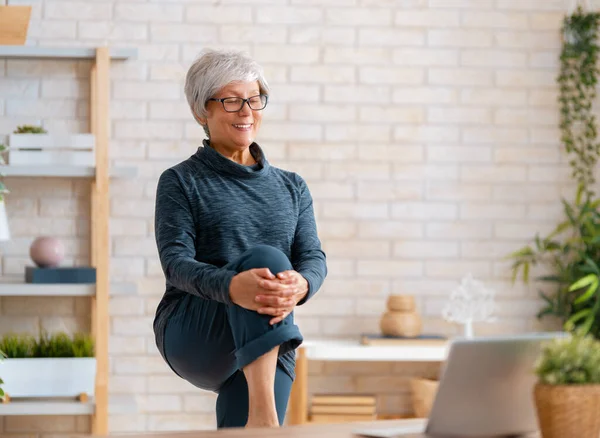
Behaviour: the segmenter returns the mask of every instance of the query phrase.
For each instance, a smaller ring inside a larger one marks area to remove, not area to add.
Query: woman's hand
[[[308,292],[308,281],[300,274],[293,270],[290,270],[279,273],[276,280],[265,280],[268,284],[277,283],[290,287],[293,294],[290,301],[285,302],[278,298],[277,293],[260,294],[256,296],[256,301],[263,305],[258,309],[258,313],[275,316],[271,319],[270,324],[275,324],[280,322],[284,319],[291,313],[298,302],[305,297]]]
[[[235,275],[231,281],[229,291],[230,298],[232,302],[243,308],[256,311],[266,305],[257,299],[258,296],[262,296],[269,297],[268,303],[278,308],[286,308],[295,305],[297,301],[293,301],[295,286],[292,284],[287,284],[279,280],[272,274],[268,268],[257,268],[248,270]]]

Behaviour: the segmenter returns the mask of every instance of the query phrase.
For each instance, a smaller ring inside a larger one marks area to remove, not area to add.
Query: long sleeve
[[[176,172],[169,168],[160,177],[158,181],[155,209],[155,236],[161,265],[167,282],[178,289],[204,298],[230,304],[229,287],[232,278],[237,272],[218,268],[213,265],[195,260],[196,250],[196,226],[190,203],[183,186]]]
[[[310,191],[305,181],[299,176],[300,184],[300,205],[299,214],[292,251],[292,264],[295,270],[299,273],[307,280],[309,287],[308,293],[297,305],[301,305],[308,301],[321,287],[327,274],[326,257],[324,252],[321,248],[321,243],[318,236],[312,198]]]

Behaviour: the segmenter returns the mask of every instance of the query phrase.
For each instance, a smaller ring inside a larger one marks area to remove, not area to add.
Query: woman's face
[[[240,110],[236,112],[226,112],[222,103],[217,101],[209,101],[206,106],[207,110],[207,116],[205,119],[201,118],[200,122],[208,125],[211,143],[214,143],[225,146],[231,149],[245,149],[254,141],[261,123],[262,117],[262,110],[252,110],[246,101]],[[258,81],[252,82],[233,82],[225,86],[213,97],[218,99],[232,97],[249,98],[260,94],[260,90]]]

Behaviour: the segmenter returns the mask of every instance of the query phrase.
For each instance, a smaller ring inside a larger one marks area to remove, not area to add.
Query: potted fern
[[[96,371],[96,361],[94,357],[94,345],[92,337],[87,334],[78,333],[72,336],[62,332],[50,335],[44,332],[37,337],[24,334],[8,334],[0,338],[0,350],[4,351],[7,358],[2,365],[2,375],[6,381],[4,385],[4,391],[11,397],[74,397],[82,394],[93,395]]]
[[[543,438],[590,437],[600,437],[600,341],[579,331],[568,337],[555,339],[544,346],[535,368],[538,379],[534,389],[534,397],[540,430]]]

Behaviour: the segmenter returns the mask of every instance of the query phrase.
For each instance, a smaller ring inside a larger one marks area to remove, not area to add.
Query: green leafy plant
[[[591,187],[595,181],[594,171],[600,152],[600,143],[596,140],[597,135],[596,118],[592,107],[596,94],[598,71],[597,65],[599,48],[597,38],[600,14],[593,12],[586,12],[580,7],[571,15],[564,18],[563,25],[563,44],[560,56],[560,73],[558,77],[559,93],[561,139],[567,152],[572,155],[570,162],[572,169],[572,177],[592,195]]]
[[[0,339],[0,349],[4,351],[8,358],[49,358],[72,357],[94,357],[94,343],[92,335],[80,333],[70,336],[63,332],[51,334],[43,332],[36,338],[30,335],[22,334],[8,334]]]
[[[94,341],[93,337],[87,334],[83,333],[76,333],[73,338],[72,346],[73,352],[74,357],[93,357],[95,354]]]
[[[535,372],[540,383],[551,385],[571,385],[600,384],[600,341],[590,335],[585,335],[580,332],[564,338],[557,338],[544,345],[535,367]]]
[[[13,133],[18,134],[24,134],[28,133],[33,134],[44,134],[48,132],[41,126],[27,125],[20,125],[15,129]]]
[[[539,265],[547,267],[550,274],[535,279],[553,285],[552,292],[539,292],[544,304],[538,315],[539,319],[550,315],[558,318],[565,328],[576,328],[600,338],[600,293],[589,275],[600,275],[600,216],[598,209],[600,202],[593,191],[594,175],[600,154],[600,144],[597,140],[596,118],[592,108],[592,103],[596,96],[598,50],[597,33],[600,22],[600,15],[594,12],[588,13],[579,8],[571,15],[564,18],[563,25],[563,46],[560,57],[561,66],[558,78],[559,92],[561,139],[569,157],[569,162],[577,189],[573,202],[561,199],[565,217],[546,238],[536,234],[533,242],[510,254],[509,258],[513,260],[512,271],[514,283],[520,272],[525,283],[529,282],[531,268]]]
[[[2,384],[4,384],[4,382],[0,377],[0,398],[3,398],[5,394],[3,388],[2,389]],[[5,353],[1,350],[0,351],[0,363],[6,357]]]
[[[5,353],[7,358],[23,358],[32,357],[35,344],[35,339],[32,335],[22,334],[10,333],[0,338],[0,349]]]
[[[35,344],[33,351],[33,357],[74,357],[71,338],[64,333],[59,333],[51,335],[46,333],[42,333]]]

